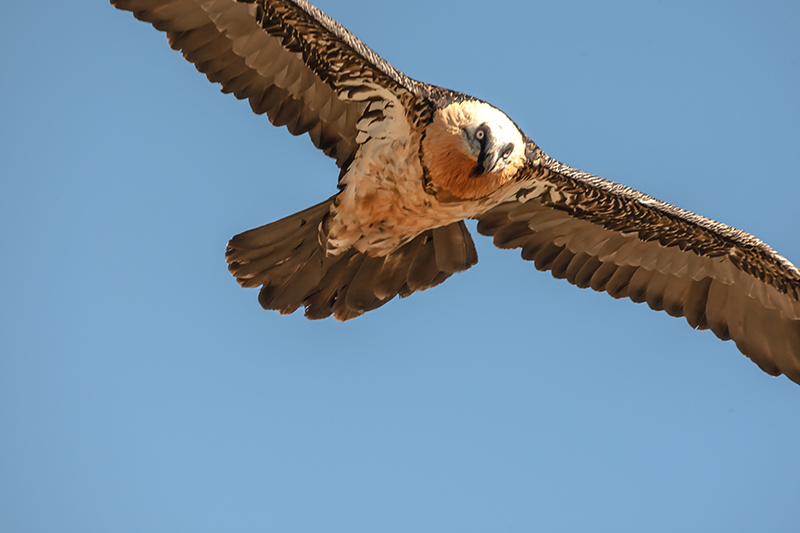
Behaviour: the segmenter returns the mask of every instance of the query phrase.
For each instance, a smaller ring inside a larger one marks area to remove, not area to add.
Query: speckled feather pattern
[[[636,232],[643,241],[656,240],[664,246],[677,246],[682,250],[690,250],[699,255],[714,257],[727,256],[737,267],[761,280],[773,285],[780,291],[800,301],[800,270],[789,261],[753,235],[653,198],[628,187],[575,169],[547,157],[545,164],[550,171],[548,180],[567,194],[564,201],[552,206],[568,211],[574,216],[600,224],[607,228],[627,232]]]

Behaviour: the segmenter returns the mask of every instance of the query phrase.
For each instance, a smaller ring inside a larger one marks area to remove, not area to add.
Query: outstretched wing
[[[749,234],[657,200],[632,189],[571,168],[539,153],[540,175],[514,197],[479,217],[478,232],[492,237],[499,248],[522,248],[522,258],[533,261],[538,270],[550,270],[556,278],[564,278],[577,286],[607,292],[615,298],[627,297],[636,302],[646,302],[653,310],[663,310],[673,316],[683,316],[694,329],[710,329],[722,340],[732,339],[740,350],[771,375],[783,374],[800,384],[800,270],[765,244]]]
[[[375,131],[375,124],[405,116],[405,106],[411,105],[421,85],[399,72],[339,24],[304,0],[110,0],[115,7],[133,12],[135,18],[152,23],[155,28],[166,32],[172,49],[178,50],[213,82],[220,83],[224,92],[249,101],[254,112],[267,115],[274,125],[287,127],[293,135],[307,133],[315,145],[337,161],[338,166],[343,167],[364,139],[358,129]]]

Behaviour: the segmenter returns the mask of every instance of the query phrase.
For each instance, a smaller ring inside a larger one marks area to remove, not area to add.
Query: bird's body
[[[485,103],[472,100],[452,103],[437,112],[431,121],[414,125],[404,132],[406,121],[387,139],[373,137],[368,130],[363,133],[368,137],[341,179],[342,192],[338,196],[322,237],[327,240],[329,253],[337,254],[352,247],[373,257],[387,255],[426,230],[449,225],[486,212],[519,190],[520,184],[512,179],[524,162],[524,140],[506,115]],[[461,148],[463,135],[461,126],[479,125],[487,122],[497,124],[505,122],[508,137],[513,138],[515,164],[496,172],[475,176],[475,157],[465,154]]]
[[[403,296],[431,287],[477,263],[477,253],[463,219],[478,218],[478,231],[491,236],[500,248],[521,248],[523,258],[575,284],[630,299],[687,319],[693,328],[710,329],[721,339],[731,339],[765,371],[800,381],[800,269],[749,234],[680,209],[623,186],[580,171],[551,159],[501,111],[473,97],[410,79],[305,0],[112,0],[113,4],[167,32],[171,44],[212,81],[249,103],[256,113],[266,113],[274,125],[285,125],[292,134],[308,134],[314,144],[337,162],[339,193],[311,208],[232,238],[226,252],[229,268],[243,287],[260,287],[259,300],[263,307],[289,313],[303,306],[307,317],[349,319],[381,306],[398,294]]]

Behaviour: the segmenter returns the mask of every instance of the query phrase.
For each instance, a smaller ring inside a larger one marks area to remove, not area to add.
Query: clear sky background
[[[337,168],[304,137],[294,138],[210,83],[166,44],[165,36],[101,0],[69,2],[0,2],[0,247],[0,530],[7,532],[246,531],[294,532],[697,531],[798,531],[800,514],[800,385],[765,375],[730,343],[638,304],[575,288],[477,236],[480,264],[434,289],[391,304],[346,324],[261,311],[254,290],[241,290],[227,271],[223,255],[227,238],[325,199],[335,191]],[[548,154],[564,162],[753,233],[796,263],[800,262],[800,4],[796,2],[611,2],[318,0],[317,4],[409,76],[479,96],[507,112]]]

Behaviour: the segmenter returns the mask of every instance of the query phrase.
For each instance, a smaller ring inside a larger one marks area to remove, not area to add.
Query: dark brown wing
[[[344,28],[304,0],[110,0],[115,7],[132,12],[138,19],[152,23],[155,28],[166,32],[172,48],[178,50],[213,82],[220,83],[224,92],[249,101],[254,112],[267,114],[273,125],[285,125],[292,134],[308,133],[313,143],[343,166],[364,139],[359,137],[359,121],[365,120],[365,125],[405,116],[404,110],[414,99],[421,85],[400,73]]]
[[[771,375],[783,374],[800,384],[800,270],[765,244],[749,234],[657,200],[632,189],[571,168],[539,153],[539,175],[513,198],[479,217],[478,231],[493,238],[499,248],[522,248],[522,258],[533,261],[538,270],[551,270],[555,278],[565,278],[576,286],[607,292],[615,298],[627,297],[636,302],[647,302],[652,309],[665,311],[673,316],[683,316],[694,329],[710,329],[722,340],[732,339],[740,350]]]

